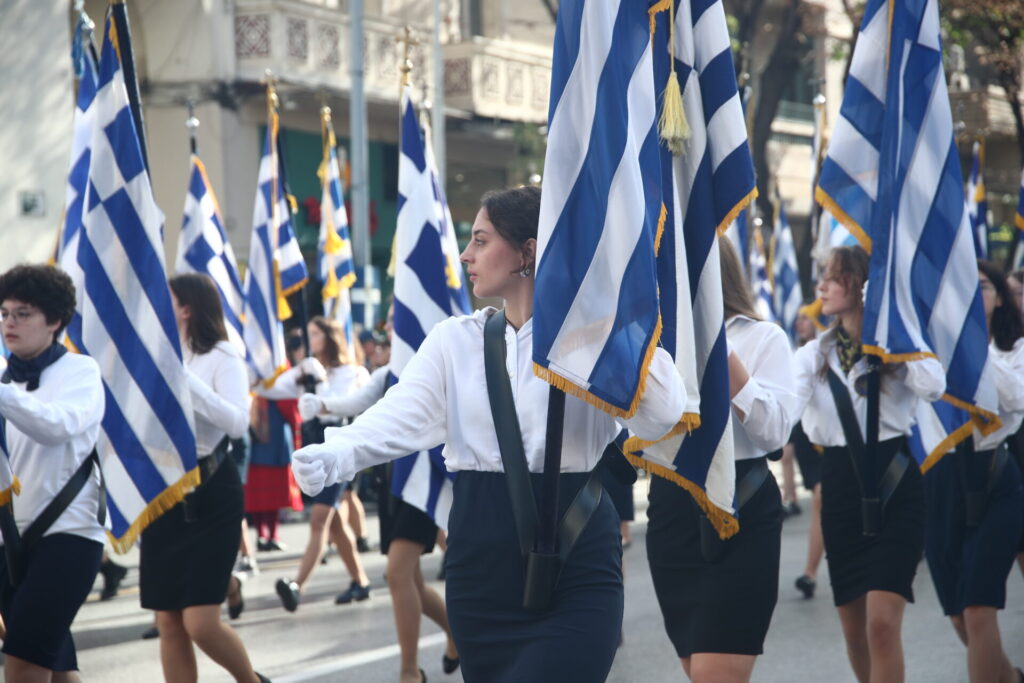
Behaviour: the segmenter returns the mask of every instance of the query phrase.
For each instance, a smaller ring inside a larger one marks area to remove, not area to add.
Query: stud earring
[[[520,276],[524,278],[529,277],[532,273],[532,267],[529,265],[525,265],[519,272]]]

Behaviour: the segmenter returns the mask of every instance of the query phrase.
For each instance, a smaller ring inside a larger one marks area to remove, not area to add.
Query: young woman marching
[[[423,580],[419,557],[433,551],[439,528],[426,513],[389,494],[379,506],[388,508],[392,524],[382,525],[381,553],[387,556],[386,576],[391,597],[400,653],[400,681],[416,682],[420,680],[418,654],[421,614],[425,615],[439,625],[447,634],[447,647],[441,661],[444,673],[452,673],[461,665],[451,632],[443,598]],[[327,414],[347,418],[361,414],[380,400],[389,388],[389,365],[374,370],[368,383],[358,390],[345,396],[320,396],[306,393],[299,400],[299,406],[304,418]],[[387,331],[390,338],[393,306],[388,311]]]
[[[730,349],[728,360],[740,532],[725,542],[707,536],[715,533],[689,493],[672,483],[655,476],[651,483],[648,513],[647,550],[654,585],[667,632],[691,681],[749,682],[757,657],[761,652],[777,599],[783,513],[779,489],[768,470],[765,454],[783,447],[797,418],[790,344],[780,326],[758,320],[740,262],[728,240],[719,240],[727,341]],[[706,526],[702,549],[702,524]]]
[[[75,310],[75,288],[65,272],[48,266],[20,265],[0,276],[0,318],[4,342],[11,354],[0,383],[0,422],[4,421],[11,469],[22,485],[20,492],[4,510],[4,542],[16,549],[19,540],[7,537],[15,523],[22,545],[13,577],[7,563],[0,557],[0,613],[7,628],[3,644],[5,676],[7,681],[78,681],[76,651],[69,627],[92,587],[100,565],[105,534],[101,518],[99,462],[92,458],[104,411],[104,392],[98,365],[91,357],[69,353],[57,341]],[[74,497],[47,526],[44,511],[65,490]],[[77,480],[77,494],[72,487]]]
[[[348,589],[337,596],[336,603],[341,604],[364,600],[370,597],[370,581],[356,551],[355,538],[348,526],[343,524],[337,506],[345,483],[339,482],[320,491],[314,498],[310,520],[310,536],[295,580],[279,579],[276,584],[276,590],[286,611],[295,611],[299,604],[302,591],[324,552],[328,531],[351,578],[351,583]],[[343,329],[339,323],[317,315],[308,322],[307,329],[312,356],[303,359],[298,366],[285,371],[270,388],[257,390],[261,396],[271,399],[296,399],[304,392],[303,381],[304,376],[313,376],[318,386],[318,391],[324,395],[346,395],[367,383],[370,374],[360,365],[349,362]],[[325,416],[312,424],[321,427],[337,423],[336,419]]]
[[[331,434],[325,444],[304,448],[293,456],[293,469],[304,490],[315,492],[325,485],[350,480],[358,470],[444,443],[447,469],[458,472],[449,524],[446,597],[449,618],[466,681],[603,681],[609,672],[619,638],[623,606],[620,541],[617,516],[607,496],[603,496],[566,559],[549,609],[533,611],[523,607],[524,565],[485,380],[485,325],[490,321],[492,333],[505,336],[506,369],[514,398],[511,407],[520,427],[528,471],[537,473],[543,466],[549,385],[535,376],[532,367],[532,323],[536,245],[540,198],[539,188],[526,187],[486,194],[474,224],[470,243],[462,255],[477,297],[504,298],[504,311],[485,310],[437,323],[403,371],[401,381],[351,425]],[[564,511],[618,431],[615,419],[584,401],[566,395],[559,500]],[[685,391],[668,353],[657,348],[651,362],[645,392],[635,416],[624,423],[643,438],[655,441],[677,424],[685,407]],[[541,476],[529,475],[537,491]]]
[[[1018,468],[1003,441],[1019,428],[1024,414],[1024,324],[1002,273],[989,261],[978,261],[983,304],[990,336],[989,361],[999,399],[1000,429],[984,437],[975,431],[972,449],[959,448],[940,459],[924,476],[929,512],[925,554],[941,606],[967,648],[968,673],[970,682],[1016,683],[1020,680],[1002,646],[996,612],[1005,607],[1007,578],[1013,566],[1024,521],[1024,493]]]
[[[868,254],[859,247],[842,247],[832,250],[818,287],[823,314],[836,317],[836,325],[798,350],[795,357],[797,389],[803,407],[802,424],[811,442],[825,447],[822,464],[822,529],[831,583],[853,671],[860,683],[902,682],[904,665],[901,637],[902,616],[907,602],[913,600],[912,581],[924,549],[925,504],[921,473],[912,459],[886,503],[879,532],[872,536],[863,535],[859,470],[863,467],[851,457],[827,374],[832,371],[848,396],[863,436],[866,417],[866,384],[867,360],[861,355],[862,294],[868,272]],[[936,401],[945,390],[945,376],[941,364],[933,357],[881,368],[879,442],[874,457],[878,473],[884,472],[893,458],[907,458],[906,438],[910,433],[918,400]]]
[[[164,676],[169,681],[196,681],[198,675],[193,643],[239,681],[267,681],[262,675],[254,672],[245,648],[235,632],[220,620],[220,604],[226,600],[230,583],[240,601],[240,583],[231,574],[240,540],[244,495],[237,468],[228,454],[230,439],[240,438],[248,427],[249,409],[248,378],[243,358],[228,340],[219,295],[213,281],[206,275],[184,274],[169,281],[195,415],[197,453],[203,481],[186,498],[147,527],[141,537],[140,582],[142,608],[155,610]]]

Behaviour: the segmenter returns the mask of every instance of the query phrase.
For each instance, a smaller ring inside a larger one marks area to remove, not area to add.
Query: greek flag
[[[108,18],[95,84],[83,78],[82,89],[95,88],[89,114],[92,119],[82,223],[76,234],[77,287],[81,292],[81,329],[70,332],[73,345],[97,360],[104,383],[106,410],[97,447],[108,491],[112,541],[116,549],[126,550],[150,522],[181,500],[185,491],[199,483],[191,402],[165,270],[162,231],[163,215],[156,206],[131,110],[119,56],[131,49],[129,35],[117,35],[112,19]]]
[[[749,235],[749,212],[745,209],[739,213],[736,219],[732,221],[725,232],[725,236],[729,239],[736,252],[741,264],[748,275],[750,274],[751,264],[753,257],[750,253],[749,244],[750,240]]]
[[[90,143],[93,132],[95,111],[92,106],[98,87],[97,61],[92,41],[92,22],[83,11],[79,16],[73,40],[72,60],[76,74],[79,79],[79,88],[73,120],[71,147],[71,160],[67,184],[64,217],[58,242],[56,263],[66,272],[76,284],[82,281],[81,270],[77,262],[79,233],[83,220],[90,159]],[[84,292],[76,287],[77,304],[76,311],[67,329],[67,341],[81,338],[81,312]]]
[[[6,420],[0,415],[0,506],[5,505],[11,501],[12,496],[20,493],[20,482],[14,474],[10,465],[8,449],[6,439]]]
[[[342,186],[336,149],[337,145],[329,108],[324,107],[321,112],[323,139],[323,158],[318,173],[323,186],[321,205],[321,220],[318,244],[318,270],[325,316],[339,321],[344,329],[350,362],[355,362],[355,339],[352,316],[350,290],[356,280],[356,276],[346,208],[343,201]]]
[[[1016,247],[1013,259],[1012,271],[1024,268],[1024,171],[1022,171],[1021,185],[1019,193],[1019,198],[1015,216],[1016,236]]]
[[[984,162],[984,143],[980,141],[975,141],[972,147],[972,166],[968,181],[967,196],[967,209],[976,251],[978,258],[985,259],[988,255],[988,232],[987,217],[988,211],[986,189],[983,172]]]
[[[753,243],[750,253],[750,265],[749,270],[751,278],[751,286],[754,296],[754,304],[756,312],[764,320],[772,322],[776,321],[772,283],[769,277],[769,270],[764,242],[760,229],[755,229]]]
[[[402,371],[434,325],[451,316],[468,313],[464,279],[458,260],[457,246],[429,147],[429,136],[425,136],[411,98],[410,89],[406,85],[402,90],[398,187],[399,191],[397,224],[395,237],[394,316],[390,370],[392,382],[400,381]],[[446,471],[441,453],[443,447],[439,445],[429,450],[411,454],[395,462],[392,471],[392,493],[431,516],[439,527],[446,528],[451,503],[453,475]]]
[[[796,251],[791,228],[783,204],[779,202],[776,225],[773,238],[772,261],[774,306],[779,323],[795,343],[796,339],[795,323],[803,302]]]
[[[865,351],[890,362],[908,361],[927,356],[937,357],[947,370],[946,402],[922,406],[918,420],[924,443],[918,454],[923,471],[977,428],[986,434],[999,427],[995,387],[986,373],[988,340],[973,244],[942,61],[937,0],[907,0],[903,2],[870,1],[854,53],[846,93],[816,196],[838,217],[856,220],[847,227],[872,252],[862,336]]]
[[[276,94],[272,86],[268,86],[268,121],[263,153],[259,167],[248,268],[246,273],[243,336],[248,352],[250,371],[267,387],[272,386],[276,379],[287,367],[282,322],[292,316],[286,297],[304,286],[308,278],[305,263],[292,229],[290,209],[285,189],[279,150],[279,123]]]
[[[229,341],[246,357],[246,348],[242,338],[244,297],[234,254],[224,229],[218,204],[204,166],[198,155],[192,154],[191,159],[191,171],[188,192],[185,203],[182,229],[180,235],[175,269],[177,273],[202,273],[212,277],[220,295]]]

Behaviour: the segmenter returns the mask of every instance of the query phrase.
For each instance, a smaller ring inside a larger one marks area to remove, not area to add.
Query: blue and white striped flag
[[[1016,247],[1011,270],[1015,271],[1024,267],[1024,171],[1022,171],[1021,185],[1019,193],[1019,198],[1015,218],[1015,237]]]
[[[391,381],[400,381],[401,373],[433,326],[451,316],[468,313],[470,308],[459,303],[466,291],[453,234],[450,240],[444,235],[447,207],[439,197],[435,171],[430,161],[429,136],[425,137],[411,98],[410,89],[407,85],[402,90],[398,186],[399,194],[395,241],[394,306],[393,336],[390,365]],[[392,472],[392,493],[411,505],[426,512],[441,528],[446,528],[451,503],[453,474],[446,472],[440,446],[395,460]]]
[[[71,160],[67,184],[64,217],[57,249],[57,264],[77,283],[82,282],[81,271],[77,260],[79,233],[85,211],[85,198],[88,180],[90,157],[90,143],[93,132],[95,110],[92,105],[96,95],[98,78],[95,51],[92,42],[92,22],[83,11],[79,16],[73,40],[72,56],[74,69],[79,79],[79,88],[73,120],[71,147]],[[76,311],[67,329],[67,339],[81,338],[81,319],[80,314],[84,293],[79,286],[76,290],[77,302]]]
[[[749,218],[750,212],[744,208],[730,224],[725,231],[725,235],[730,241],[736,252],[742,267],[747,275],[750,276],[751,264],[753,258],[750,247],[750,223]]]
[[[259,167],[249,259],[245,282],[245,299],[243,336],[247,349],[250,372],[267,387],[272,386],[276,379],[287,367],[282,322],[292,316],[286,297],[304,286],[309,277],[299,246],[292,229],[291,213],[283,179],[279,148],[279,123],[276,94],[272,86],[267,86],[268,120],[263,153]]]
[[[5,505],[11,501],[12,496],[20,493],[20,482],[14,474],[10,465],[8,448],[6,438],[6,420],[0,415],[0,506]]]
[[[749,270],[755,310],[762,319],[771,322],[775,322],[777,318],[775,311],[772,283],[769,277],[769,269],[764,241],[760,229],[755,227],[750,253],[750,265]]]
[[[792,341],[796,341],[795,323],[803,302],[795,244],[784,206],[780,200],[777,213],[777,219],[773,239],[772,259],[774,308],[779,323],[787,333]]]
[[[967,209],[972,231],[977,257],[983,259],[988,258],[988,212],[986,188],[984,178],[984,160],[985,154],[984,143],[980,140],[973,143],[972,150],[972,166],[968,181],[967,194]]]
[[[890,4],[885,0],[869,1],[853,58],[844,101],[816,196],[838,216],[858,220],[848,227],[872,253],[862,336],[865,352],[880,356],[886,362],[907,361],[927,356],[938,357],[948,373],[945,403],[920,404],[918,423],[924,443],[917,453],[924,471],[976,428],[987,434],[999,426],[995,388],[987,372],[988,335],[982,305],[970,219],[967,214],[960,166],[942,60],[937,0],[906,0]]]
[[[323,107],[321,113],[324,154],[318,173],[323,187],[321,206],[321,220],[318,244],[318,271],[325,316],[338,321],[343,327],[348,350],[349,362],[354,363],[356,359],[350,290],[356,278],[347,212],[343,199],[342,186],[336,149],[337,145],[329,108]]]
[[[186,198],[175,268],[177,273],[201,273],[212,277],[220,296],[229,340],[244,357],[248,354],[242,337],[244,297],[235,256],[224,229],[219,207],[203,163],[194,153],[191,157],[191,171],[188,192]]]
[[[146,525],[181,500],[185,492],[199,482],[191,401],[164,265],[162,230],[163,215],[155,203],[129,101],[119,56],[131,49],[128,35],[116,35],[113,21],[108,17],[91,110],[92,120],[84,218],[77,236],[78,287],[82,292],[80,337],[72,333],[73,344],[98,362],[104,383],[106,408],[97,446],[108,491],[112,541],[116,549],[126,550]],[[85,89],[93,86],[83,79]]]

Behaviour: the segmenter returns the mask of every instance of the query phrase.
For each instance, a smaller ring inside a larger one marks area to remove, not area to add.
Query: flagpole
[[[129,24],[125,0],[110,0],[110,9],[117,36],[116,45],[126,87],[130,108],[137,132],[144,166],[149,174],[148,155],[143,116],[131,41]]]
[[[194,114],[194,101],[189,98],[187,105],[188,117],[185,124],[189,134],[190,142],[190,151],[192,155],[197,155],[197,130],[200,124],[199,120]]]

